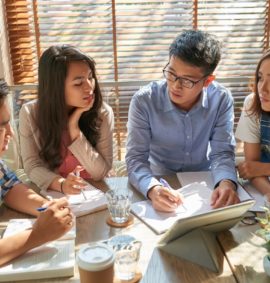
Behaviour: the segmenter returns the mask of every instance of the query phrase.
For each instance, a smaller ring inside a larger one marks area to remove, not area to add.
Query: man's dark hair
[[[216,37],[206,32],[195,30],[188,30],[178,35],[171,45],[169,51],[169,55],[171,59],[172,56],[180,59],[188,64],[196,66],[202,68],[205,75],[212,74],[215,69],[220,61],[221,54],[221,45]]]
[[[0,107],[2,107],[2,105],[3,105],[6,98],[9,92],[9,89],[7,84],[4,79],[0,78]]]

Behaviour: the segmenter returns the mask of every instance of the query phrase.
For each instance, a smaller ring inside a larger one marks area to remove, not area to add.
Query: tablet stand
[[[177,238],[166,243],[161,243],[157,246],[162,250],[176,256],[200,265],[218,273],[221,271],[221,265],[218,261],[218,252],[219,250],[216,238],[216,233],[222,231],[229,229],[242,219],[242,217],[239,217],[203,226],[193,229]]]
[[[218,261],[217,250],[217,246],[216,235],[214,232],[208,231],[199,228],[191,231],[173,241],[172,241],[164,246],[159,246],[160,249],[171,254],[184,259],[200,265],[209,269],[215,272],[219,272],[220,270]]]

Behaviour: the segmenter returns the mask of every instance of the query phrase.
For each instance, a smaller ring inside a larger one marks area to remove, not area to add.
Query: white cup
[[[106,192],[106,196],[108,209],[109,210],[112,221],[119,224],[127,222],[130,214],[130,206],[131,202],[132,192],[127,190],[123,190],[113,189],[115,190],[110,190]]]
[[[101,243],[96,243],[98,244],[89,245],[82,247],[77,254],[76,260],[79,269],[80,277],[80,283],[94,283],[98,282],[107,283],[113,283],[114,277],[114,262],[115,258],[114,251],[110,247],[106,245]]]

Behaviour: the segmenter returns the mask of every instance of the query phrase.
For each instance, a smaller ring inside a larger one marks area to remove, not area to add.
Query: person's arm
[[[129,180],[134,187],[144,194],[145,197],[150,199],[154,208],[158,210],[167,212],[174,211],[181,202],[180,195],[176,192],[165,187],[153,176],[148,159],[149,155],[151,139],[151,133],[149,121],[147,120],[148,115],[146,111],[135,96],[131,100],[129,111],[128,126],[127,151],[126,158]]]
[[[21,107],[19,118],[19,126],[20,144],[21,154],[23,162],[23,166],[26,173],[30,179],[34,183],[43,190],[47,190],[53,181],[61,178],[61,176],[48,169],[45,163],[41,159],[39,155],[40,150],[40,146],[38,142],[38,135],[36,127],[34,120],[34,110],[35,104],[26,104]],[[59,188],[60,191],[60,185]]]
[[[243,109],[238,123],[235,135],[240,140],[244,143],[244,151],[245,161],[239,163],[237,167],[240,177],[246,179],[250,179],[251,183],[263,194],[270,192],[270,185],[269,181],[268,176],[270,176],[270,163],[263,163],[259,160],[261,160],[260,130],[260,121],[259,117],[251,114],[249,110],[251,104],[254,98],[254,94],[250,94],[245,100]]]
[[[128,131],[126,149],[126,161],[129,179],[132,185],[137,189],[147,198],[149,189],[155,186],[159,186],[160,182],[154,177],[150,168],[150,164],[148,160],[149,156],[151,140],[151,134],[150,123],[148,117],[147,109],[144,109],[144,105],[140,103],[138,96],[135,94],[132,99],[130,104],[128,116],[128,122],[127,127]]]
[[[101,118],[102,120],[100,128],[100,137],[95,148],[91,145],[84,135],[81,132],[71,144],[68,148],[74,155],[78,160],[83,167],[91,176],[95,180],[100,180],[106,176],[106,175],[112,167],[113,157],[113,140],[114,118],[112,109],[109,105],[104,104],[101,111]]]
[[[2,265],[17,257],[22,254],[31,249],[58,238],[65,234],[69,230],[70,230],[73,224],[73,217],[68,206],[67,199],[63,198],[58,200],[51,202],[47,209],[39,214],[37,219],[32,229],[26,230],[18,233],[12,236],[6,238],[0,239],[0,265]]]
[[[235,141],[233,133],[234,118],[233,105],[233,99],[229,93],[224,93],[221,99],[220,106],[218,111],[217,118],[210,141],[211,149],[210,157],[211,163],[211,169],[214,182],[217,185],[212,195],[211,204],[214,208],[225,206],[232,204],[238,203],[239,199],[236,190],[237,178],[235,168],[235,156],[234,151],[235,145]]]
[[[36,208],[41,206],[45,204],[45,203],[49,201],[45,199],[29,188],[28,188],[25,184],[21,183],[15,185],[5,194],[4,200],[5,204],[11,208],[21,212],[36,216],[39,214]]]
[[[268,178],[270,175],[270,164],[266,163],[260,162],[261,151],[261,147],[259,143],[250,143],[244,142],[244,149],[245,161],[238,164],[238,169],[240,178],[249,179],[254,186],[263,194],[270,193],[270,182]]]

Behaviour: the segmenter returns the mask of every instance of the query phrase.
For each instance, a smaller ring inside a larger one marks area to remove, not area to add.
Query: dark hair
[[[209,75],[213,73],[218,64],[220,60],[221,54],[221,47],[220,43],[215,36],[205,32],[196,30],[188,30],[178,35],[171,45],[169,51],[169,55],[171,59],[172,56],[176,57],[189,64],[202,68],[205,75]]]
[[[79,127],[91,145],[95,147],[99,136],[99,119],[98,115],[102,104],[102,97],[99,85],[97,79],[94,60],[90,57],[83,53],[78,49],[69,45],[61,45],[59,46],[52,46],[43,53],[39,61],[38,80],[38,96],[36,120],[37,127],[39,131],[39,138],[41,146],[40,156],[48,165],[51,170],[60,166],[62,162],[61,151],[61,146],[63,131],[67,128],[68,114],[66,110],[65,93],[65,82],[67,75],[70,62],[78,61],[82,61],[88,64],[92,72],[92,75],[95,80],[95,85],[94,94],[95,100],[92,108],[82,114],[79,120]]]
[[[4,79],[0,78],[0,107],[2,107],[7,96],[9,92],[9,89],[7,84]]]
[[[252,100],[251,104],[248,110],[250,111],[250,115],[254,115],[258,118],[263,111],[260,100],[259,96],[258,87],[259,75],[258,75],[262,62],[267,59],[270,59],[270,49],[266,50],[262,57],[260,59],[257,65],[255,73],[254,81],[252,85],[253,91],[255,94],[255,95]]]

